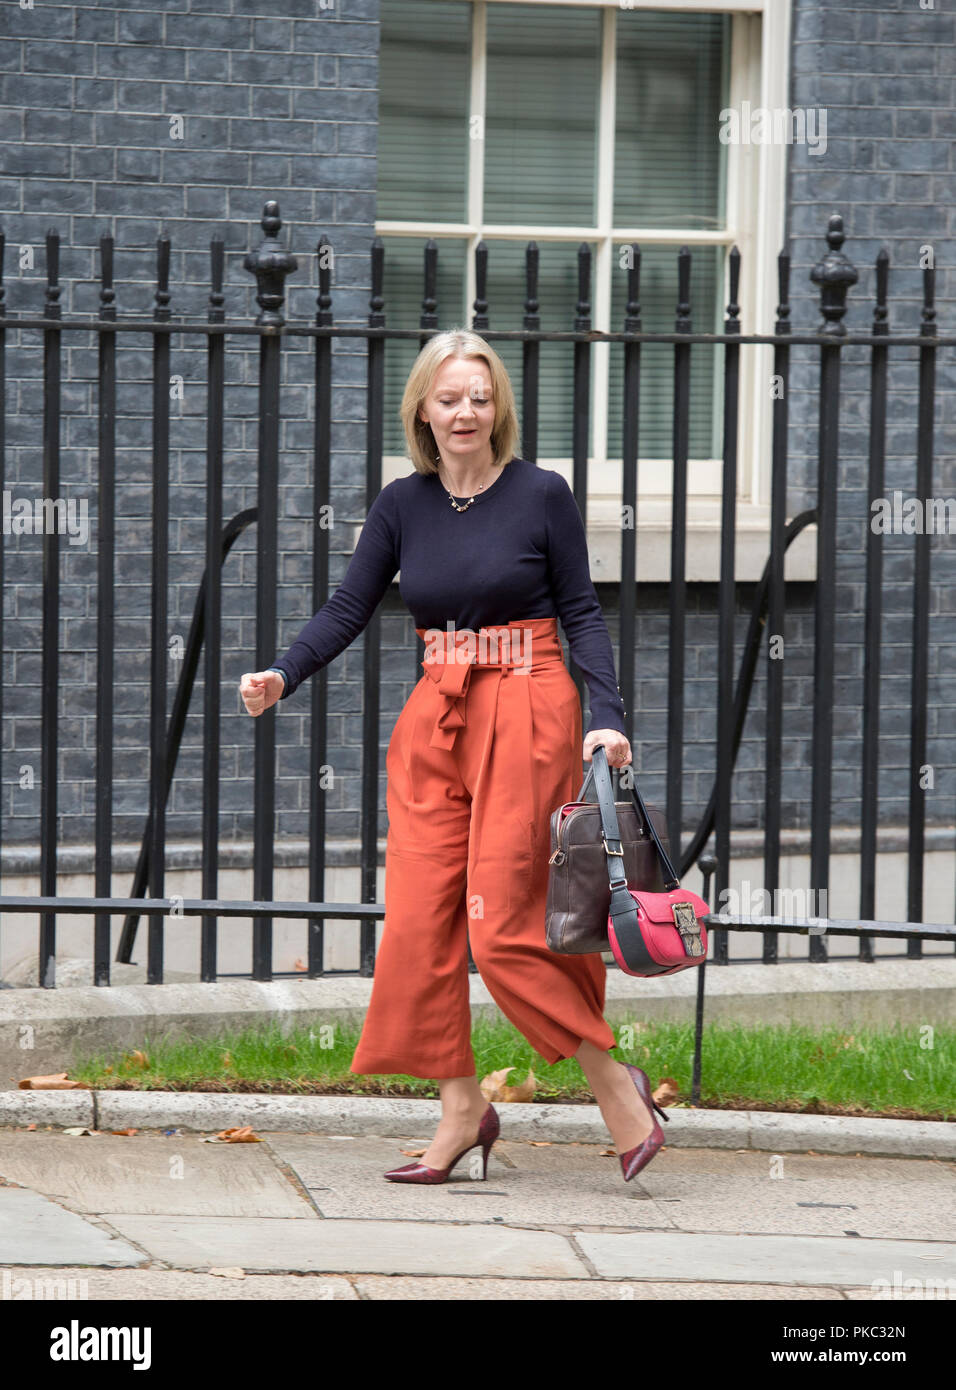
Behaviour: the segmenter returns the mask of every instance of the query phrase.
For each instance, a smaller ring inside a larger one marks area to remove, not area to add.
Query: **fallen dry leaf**
[[[551,1146],[553,1141],[537,1141],[531,1140],[527,1142],[532,1146]]]
[[[509,1067],[487,1074],[479,1083],[479,1087],[485,1099],[490,1102],[496,1101],[501,1098],[501,1089],[505,1085],[508,1076],[514,1068]]]
[[[508,1067],[487,1074],[478,1084],[486,1102],[512,1103],[530,1101],[534,1096],[536,1088],[536,1080],[531,1068],[525,1081],[514,1087],[506,1085],[508,1076],[515,1067]]]
[[[500,1096],[500,1101],[508,1103],[530,1102],[533,1098],[536,1088],[536,1082],[533,1072],[530,1068],[528,1076],[524,1082],[517,1086],[502,1086]]]
[[[25,1128],[29,1131],[36,1130],[37,1127],[35,1123],[31,1123]]]
[[[671,1078],[663,1078],[656,1089],[652,1093],[652,1098],[664,1108],[673,1102],[679,1094],[679,1087],[676,1081]]]
[[[211,1268],[206,1272],[210,1275],[226,1278],[239,1279],[245,1279],[246,1273],[241,1267],[223,1267],[221,1268]]]
[[[73,1080],[68,1080],[66,1071],[62,1073],[29,1077],[19,1081],[18,1088],[23,1089],[45,1090],[52,1089],[89,1089],[84,1083]]]
[[[611,1156],[616,1157],[618,1156],[617,1152],[615,1148],[608,1148],[603,1150],[600,1156]]]
[[[223,1142],[232,1143],[261,1142],[260,1138],[254,1132],[250,1126],[233,1127],[220,1132],[216,1137]]]
[[[112,1130],[110,1134],[122,1136],[134,1136],[138,1131],[134,1128],[125,1128],[127,1129]]]
[[[148,1056],[141,1050],[137,1049],[124,1056],[124,1063],[128,1066],[133,1066],[145,1069],[151,1065]]]

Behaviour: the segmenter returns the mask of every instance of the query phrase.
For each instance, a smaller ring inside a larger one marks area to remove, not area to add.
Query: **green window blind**
[[[466,218],[471,62],[471,4],[451,0],[381,0],[380,27],[377,212],[380,219],[459,222]]]
[[[727,103],[730,17],[723,15],[622,11],[617,20],[616,71],[616,125],[613,214],[615,226],[716,230],[725,225],[725,146],[719,142],[719,113]]]
[[[598,109],[600,81],[600,10],[502,4],[488,5],[484,217],[488,223],[532,223],[554,225],[593,225],[596,215]]]

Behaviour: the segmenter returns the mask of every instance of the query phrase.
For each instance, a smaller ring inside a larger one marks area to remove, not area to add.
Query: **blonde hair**
[[[505,365],[491,346],[476,332],[462,328],[455,328],[432,336],[420,352],[407,379],[400,410],[411,460],[419,474],[438,473],[437,446],[430,424],[420,418],[418,411],[430,390],[439,368],[449,358],[482,359],[490,371],[495,408],[495,418],[490,440],[496,464],[507,464],[514,456],[520,436],[514,394]]]

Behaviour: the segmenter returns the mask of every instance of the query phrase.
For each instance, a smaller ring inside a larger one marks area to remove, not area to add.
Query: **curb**
[[[338,1096],[281,1096],[217,1093],[102,1091],[36,1092],[0,1090],[0,1127],[22,1127],[28,1124],[85,1127],[98,1130],[179,1128],[200,1133],[249,1124],[262,1131],[367,1136],[426,1138],[440,1117],[440,1101]],[[671,1108],[670,1115],[677,1123],[665,1130],[666,1142],[676,1148],[722,1148],[851,1155],[956,1160],[956,1123],[782,1113]],[[497,1106],[503,1139],[566,1142],[608,1143],[610,1138],[597,1104],[560,1105],[503,1103]]]

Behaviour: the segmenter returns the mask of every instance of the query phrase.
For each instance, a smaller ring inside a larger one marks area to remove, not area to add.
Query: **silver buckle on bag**
[[[701,928],[692,903],[684,902],[671,904],[676,928],[680,933],[685,952],[689,956],[703,956],[704,948],[701,938]]]

